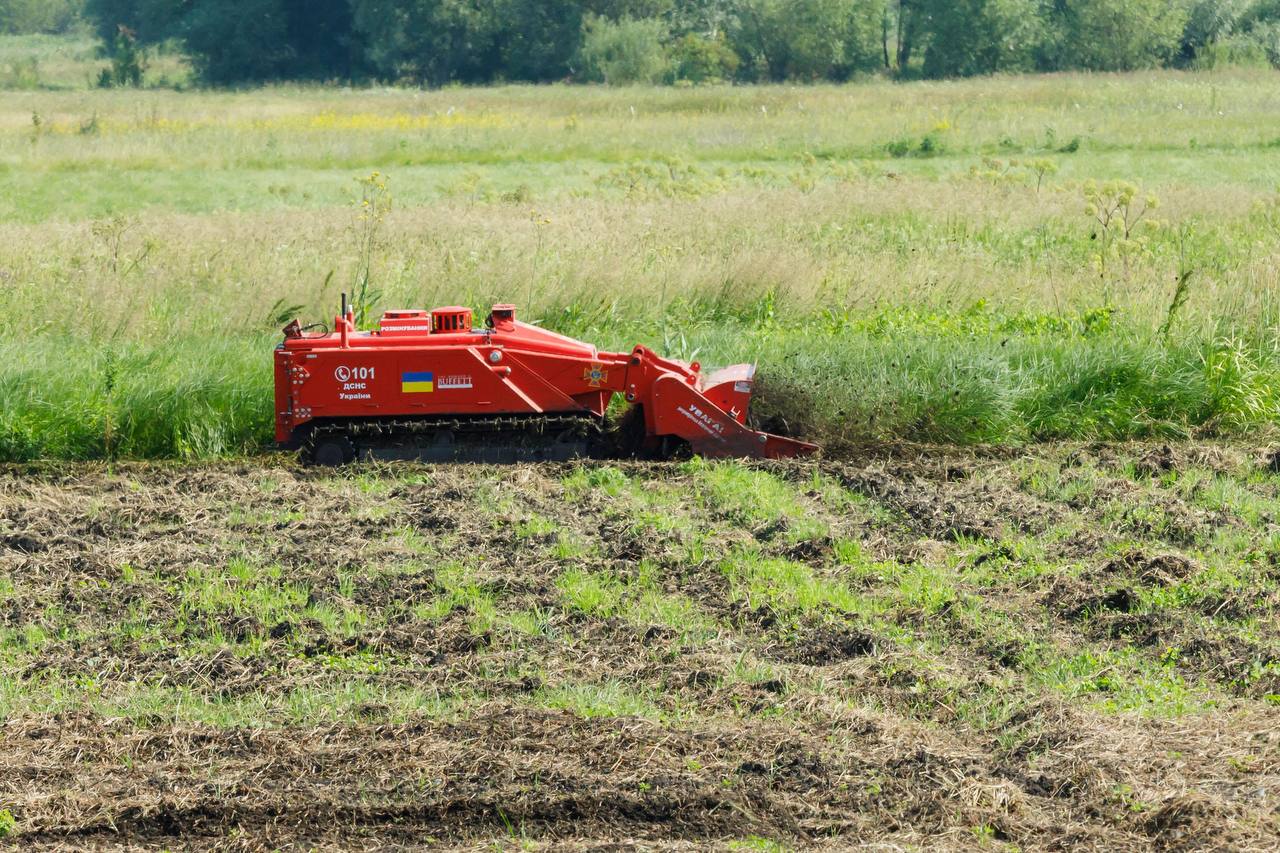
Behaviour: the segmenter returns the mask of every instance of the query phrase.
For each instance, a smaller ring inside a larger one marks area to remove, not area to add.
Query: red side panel
[[[442,336],[456,339],[448,345],[327,347],[292,351],[294,371],[306,377],[301,383],[292,385],[295,409],[304,407],[315,419],[382,416],[590,412],[601,416],[612,392],[607,382],[615,378],[620,381],[626,367],[576,353],[545,353],[502,347],[468,336]]]
[[[292,354],[284,349],[276,349],[274,360],[274,397],[275,419],[275,436],[278,443],[284,444],[288,442],[293,431],[292,402],[292,392],[290,372]]]
[[[688,440],[694,452],[706,457],[736,457],[783,458],[810,454],[819,450],[816,445],[749,429],[727,412],[722,410],[694,388],[677,376],[668,374],[654,381],[652,389],[652,406],[653,434],[658,435],[673,435]]]

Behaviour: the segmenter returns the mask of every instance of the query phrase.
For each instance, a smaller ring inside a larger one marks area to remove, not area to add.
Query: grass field
[[[1151,74],[765,88],[187,91],[180,59],[157,59],[143,91],[91,89],[99,61],[87,42],[0,39],[0,703],[0,838],[34,850],[79,847],[317,849],[418,845],[470,849],[926,849],[1271,850],[1277,846],[1280,558],[1280,351],[1280,87],[1275,73]],[[364,308],[517,301],[524,317],[614,349],[641,343],[702,363],[760,361],[759,415],[827,446],[824,458],[802,462],[376,466],[319,472],[270,455],[270,354],[287,319],[325,320],[365,278]]]
[[[1042,446],[1033,453],[868,454],[855,463],[718,463],[367,468],[338,475],[259,463],[8,467],[0,476],[0,707],[6,772],[0,775],[0,808],[26,849],[121,844],[142,848],[331,849],[408,844],[447,848],[597,849],[601,843],[660,849],[786,850],[877,844],[883,849],[1275,849],[1280,757],[1277,746],[1280,481],[1274,453],[1240,445]]]
[[[205,457],[259,448],[269,442],[269,351],[288,314],[321,321],[367,269],[369,313],[395,306],[516,300],[529,318],[613,348],[640,342],[706,363],[758,359],[767,385],[761,415],[790,415],[793,429],[838,447],[885,438],[954,442],[1227,434],[1269,427],[1280,412],[1275,332],[1277,251],[1280,246],[1280,88],[1271,72],[1017,78],[903,85],[872,81],[851,86],[671,89],[558,87],[423,91],[276,88],[249,92],[107,91],[79,88],[8,91],[0,103],[0,283],[8,296],[0,325],[0,458]],[[1132,234],[1086,213],[1088,182],[1132,181]],[[389,208],[367,244],[358,213],[361,183],[375,171],[388,186]],[[0,52],[33,49],[21,39]]]

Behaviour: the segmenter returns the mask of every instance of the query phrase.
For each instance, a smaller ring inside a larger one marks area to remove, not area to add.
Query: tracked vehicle
[[[313,331],[293,322],[284,328],[285,339],[275,350],[275,435],[280,446],[299,450],[305,462],[337,466],[361,459],[510,462],[626,454],[660,458],[688,451],[708,457],[791,457],[816,452],[816,445],[750,428],[747,421],[755,368],[744,363],[704,374],[699,364],[663,358],[642,345],[624,353],[598,351],[596,347],[518,320],[513,304],[495,304],[482,327],[474,327],[472,311],[465,307],[386,311],[373,331],[356,332],[354,313],[344,293],[332,330]],[[616,393],[632,406],[621,428],[606,433],[605,411]]]

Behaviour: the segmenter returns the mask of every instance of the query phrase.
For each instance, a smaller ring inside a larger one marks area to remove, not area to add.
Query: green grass
[[[488,629],[498,616],[493,594],[476,578],[469,567],[459,562],[450,562],[435,566],[435,577],[440,593],[427,603],[416,605],[411,609],[415,616],[430,621],[439,621],[456,610],[466,611],[473,631],[482,632]]]
[[[563,574],[557,582],[565,602],[569,607],[587,614],[606,617],[615,614],[621,605],[625,590],[620,580],[615,577],[573,569]]]
[[[865,598],[838,580],[822,577],[806,564],[785,559],[769,558],[750,550],[736,552],[721,563],[720,569],[729,581],[731,598],[751,608],[769,607],[783,614],[819,614],[827,612],[857,615],[871,614],[877,610],[875,603]]]
[[[445,696],[408,687],[387,687],[370,678],[354,678],[326,688],[301,687],[277,694],[251,693],[241,697],[212,698],[192,689],[133,683],[105,693],[86,681],[75,685],[53,682],[0,684],[0,719],[23,713],[52,713],[89,709],[106,717],[127,719],[145,725],[161,725],[171,722],[202,723],[218,726],[278,727],[355,721],[373,709],[379,719],[395,722],[413,719],[445,717],[463,711],[476,698],[462,694]]]
[[[626,685],[617,681],[609,681],[599,684],[573,683],[541,689],[534,698],[534,703],[543,707],[570,710],[584,718],[630,716],[658,718],[663,714],[649,698],[637,694]]]
[[[685,465],[685,469],[694,474],[695,481],[712,507],[736,525],[759,529],[774,525],[785,529],[784,538],[792,543],[822,538],[828,534],[827,526],[820,520],[813,517],[809,509],[789,485],[767,472],[745,469],[733,464],[710,463],[695,459]]]
[[[1096,652],[1092,650],[1064,654],[1037,650],[1030,653],[1031,659],[1025,665],[1034,675],[1034,683],[1063,694],[1072,701],[1082,699],[1108,712],[1138,711],[1152,716],[1173,718],[1212,707],[1215,701],[1211,694],[1188,683],[1172,663],[1156,663],[1129,650]]]
[[[1047,439],[1248,434],[1280,418],[1280,357],[1276,339],[1280,204],[1273,161],[1280,114],[1264,97],[1272,75],[1237,71],[779,87],[632,88],[502,87],[428,92],[277,87],[244,92],[71,91],[10,85],[0,105],[0,281],[9,299],[0,320],[0,459],[236,456],[271,444],[270,353],[287,314],[324,321],[355,277],[357,179],[375,169],[387,176],[395,204],[372,253],[373,311],[405,304],[519,302],[523,316],[613,350],[644,343],[672,356],[714,364],[755,360],[761,368],[757,412],[837,448],[875,439],[1017,443]],[[1111,239],[1085,211],[1086,180],[1130,179],[1159,196],[1158,227],[1107,255],[1104,273],[1098,248]],[[30,55],[51,69],[59,52],[83,55],[83,43],[0,39],[0,65]],[[896,156],[898,140],[937,139],[934,156]],[[1187,300],[1168,324],[1178,274],[1187,273]],[[1042,179],[1026,163],[1042,161],[1056,169]]]
[[[193,341],[147,341],[97,344],[60,335],[0,341],[0,458],[15,460],[44,458],[159,457],[198,458],[235,455],[264,447],[272,429],[271,366],[260,358],[264,346],[269,353],[271,342],[265,338]]]
[[[634,575],[626,577],[607,572],[571,568],[561,574],[556,581],[564,607],[603,619],[616,616],[638,626],[661,625],[679,632],[684,636],[708,636],[714,632],[714,623],[700,609],[696,603],[684,595],[664,592],[658,584],[659,569],[653,562],[645,560],[638,564]]]

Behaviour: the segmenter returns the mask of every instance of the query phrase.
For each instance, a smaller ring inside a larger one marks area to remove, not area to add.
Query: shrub
[[[103,88],[120,87],[137,87],[141,85],[146,65],[145,51],[139,43],[136,33],[125,25],[119,25],[116,33],[107,50],[111,63],[110,68],[103,70],[99,78],[99,86]]]
[[[16,59],[0,67],[0,87],[13,90],[36,89],[40,84],[40,78],[38,61],[32,57]]]

